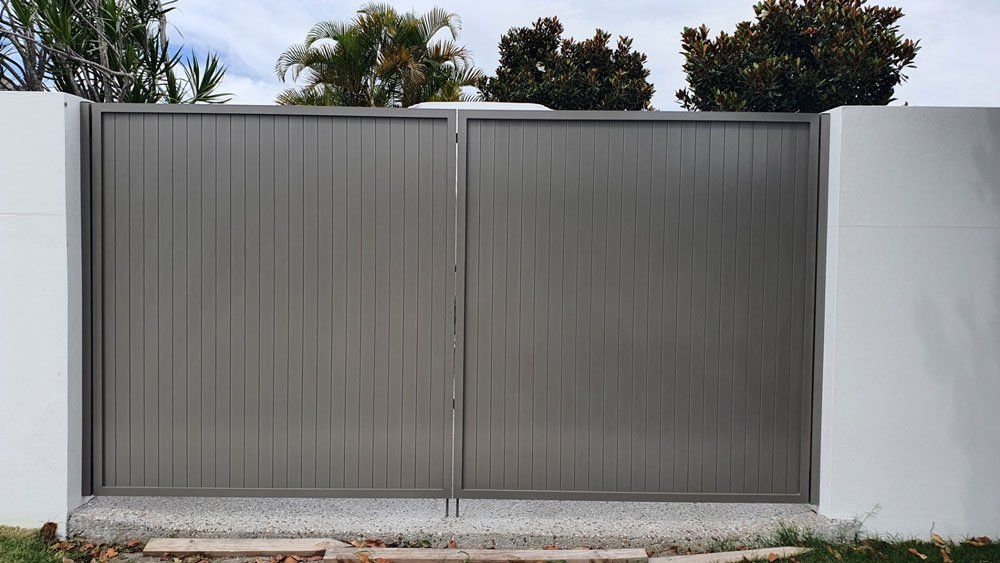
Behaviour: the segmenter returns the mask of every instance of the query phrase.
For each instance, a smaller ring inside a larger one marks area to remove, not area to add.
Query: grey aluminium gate
[[[93,493],[115,494],[447,496],[451,482],[453,311],[455,247],[454,112],[219,106],[95,105],[91,106],[90,183],[85,208],[87,259],[86,369]]]
[[[818,115],[557,112],[460,112],[459,179],[460,219],[458,346],[459,365],[457,495],[464,497],[574,498],[806,502],[809,492],[818,175]]]

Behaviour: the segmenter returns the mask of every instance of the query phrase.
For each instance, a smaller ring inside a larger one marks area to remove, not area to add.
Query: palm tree
[[[274,69],[280,80],[290,79],[302,83],[300,87],[287,90],[278,96],[277,103],[287,105],[337,105],[342,106],[405,107],[424,101],[452,101],[465,98],[460,88],[474,85],[484,74],[472,64],[469,51],[455,42],[460,28],[460,21],[457,15],[436,7],[421,16],[413,12],[399,13],[389,5],[372,3],[362,7],[355,18],[347,23],[329,21],[317,23],[309,32],[304,43],[290,46],[280,56]],[[448,37],[434,39],[443,30]]]
[[[101,102],[178,103],[221,103],[228,100],[228,94],[218,92],[226,70],[214,53],[206,56],[203,64],[191,56],[182,61],[181,50],[171,45],[167,37],[167,16],[176,0],[0,0],[0,90],[57,90]]]

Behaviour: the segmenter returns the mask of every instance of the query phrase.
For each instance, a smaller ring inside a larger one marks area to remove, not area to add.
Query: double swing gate
[[[814,482],[814,337],[817,251],[819,121],[816,115],[412,110],[92,104],[85,113],[84,218],[85,278],[85,489],[96,494],[553,498],[807,502]]]

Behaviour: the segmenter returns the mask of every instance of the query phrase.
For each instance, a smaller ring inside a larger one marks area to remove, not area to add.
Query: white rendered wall
[[[81,504],[82,329],[80,171],[80,99],[59,93],[22,93],[0,92],[0,418],[0,524],[36,527],[50,520],[64,525],[68,511]]]
[[[820,512],[831,517],[861,517],[875,509],[866,524],[867,531],[927,537],[931,531],[960,538],[966,534],[1000,536],[1000,109],[878,107],[849,107],[831,111],[831,138],[820,476]]]

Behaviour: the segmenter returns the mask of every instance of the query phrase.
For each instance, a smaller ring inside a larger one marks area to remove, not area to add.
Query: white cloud
[[[684,85],[678,41],[682,27],[706,24],[715,32],[734,29],[736,22],[752,18],[752,0],[620,0],[616,2],[593,0],[508,0],[489,2],[414,0],[393,3],[399,8],[422,11],[437,5],[458,13],[464,22],[461,39],[473,52],[478,65],[491,71],[496,67],[498,38],[510,27],[527,25],[542,16],[558,15],[565,25],[567,34],[578,38],[589,37],[597,26],[613,34],[633,37],[635,47],[648,55],[652,81],[657,91],[653,103],[658,109],[675,110],[674,92]],[[289,43],[300,42],[313,23],[326,19],[347,20],[363,1],[275,0],[181,0],[170,19],[186,43],[200,52],[210,49],[218,52],[229,67],[226,89],[237,94],[236,103],[269,103],[283,86],[272,74],[276,57]],[[916,67],[908,72],[911,80],[897,89],[897,98],[913,105],[999,105],[1000,45],[1000,0],[887,0],[879,3],[901,6],[907,14],[901,24],[907,36],[922,39]]]

